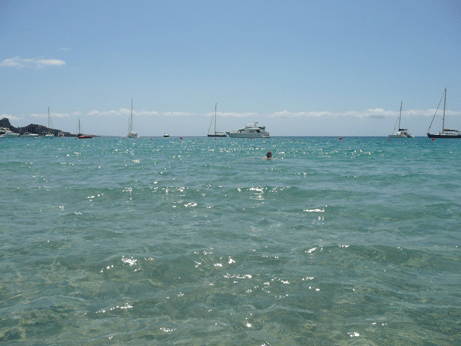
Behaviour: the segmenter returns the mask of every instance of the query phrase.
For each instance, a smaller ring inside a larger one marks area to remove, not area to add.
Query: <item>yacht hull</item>
[[[414,136],[410,135],[392,134],[394,135],[389,135],[388,138],[414,138]]]
[[[432,134],[428,133],[427,136],[430,138],[441,138],[445,139],[456,138],[461,138],[461,134],[445,134],[441,133],[437,134]]]
[[[231,138],[269,138],[271,137],[267,135],[257,134],[249,134],[243,133],[245,134],[239,133],[237,133],[227,132],[227,135]]]

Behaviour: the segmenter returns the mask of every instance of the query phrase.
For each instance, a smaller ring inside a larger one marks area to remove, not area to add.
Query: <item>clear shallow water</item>
[[[364,138],[277,138],[253,140],[174,137],[130,140],[119,138],[69,139],[9,139],[0,141],[1,164],[0,174],[0,343],[24,344],[231,345],[460,345],[461,299],[460,223],[461,217],[461,141],[451,140]],[[261,159],[268,149],[275,153],[272,161]]]

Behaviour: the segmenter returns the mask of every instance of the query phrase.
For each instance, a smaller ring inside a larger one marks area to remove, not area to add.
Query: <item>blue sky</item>
[[[49,106],[54,127],[76,133],[79,119],[84,133],[126,136],[132,97],[134,101],[134,129],[142,136],[158,136],[166,132],[173,136],[199,136],[207,134],[214,108],[218,104],[218,131],[235,130],[250,122],[259,122],[274,136],[386,136],[392,132],[403,100],[402,125],[415,135],[425,135],[443,92],[447,88],[447,127],[461,129],[461,4],[455,0],[323,1],[180,1],[115,1],[1,0],[0,8],[0,118],[8,117],[14,127],[35,123],[47,125],[47,110]],[[441,130],[441,119],[435,119],[431,133]]]

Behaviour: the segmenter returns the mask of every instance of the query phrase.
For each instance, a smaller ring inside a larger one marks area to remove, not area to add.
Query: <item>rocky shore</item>
[[[27,132],[37,134],[41,136],[51,132],[58,137],[77,137],[77,135],[57,129],[51,129],[45,126],[36,124],[30,124],[24,127],[16,127],[12,126],[8,118],[4,118],[0,120],[0,127],[9,129],[10,130],[21,135]]]

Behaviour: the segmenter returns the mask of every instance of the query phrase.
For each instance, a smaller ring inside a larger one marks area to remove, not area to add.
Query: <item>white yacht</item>
[[[127,136],[129,138],[138,138],[138,133],[133,131],[133,100],[132,98],[131,107],[131,118],[129,128],[129,132]]]
[[[256,121],[254,124],[247,124],[244,128],[237,130],[239,131],[226,132],[229,137],[234,138],[270,138],[270,134],[266,131],[266,127],[264,126],[258,126]]]
[[[414,136],[407,132],[407,129],[400,129],[400,130],[388,136],[388,138],[414,138]]]
[[[398,119],[398,128],[397,126],[394,128],[394,133],[388,136],[388,138],[414,138],[414,136],[409,133],[407,129],[404,129],[400,127],[401,125],[401,116],[402,106],[402,102],[401,102],[399,118]],[[396,130],[397,128],[397,131],[395,131]]]
[[[10,129],[4,128],[0,128],[0,138],[15,138],[19,137],[19,133],[12,132]]]
[[[39,136],[39,135],[35,133],[26,132],[20,136],[23,138],[38,138]]]

